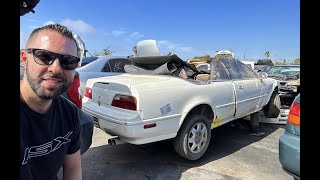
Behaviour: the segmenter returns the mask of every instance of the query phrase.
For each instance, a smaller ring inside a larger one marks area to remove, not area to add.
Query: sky
[[[65,25],[81,37],[91,55],[108,47],[116,56],[127,56],[133,54],[132,48],[140,41],[151,39],[155,40],[161,54],[174,53],[184,60],[192,59],[196,56],[214,55],[217,50],[232,50],[237,58],[241,60],[256,60],[265,58],[265,52],[269,51],[271,60],[291,62],[300,57],[300,0],[294,0],[120,0],[42,0],[35,8],[35,13],[28,13],[20,18],[20,47],[24,48],[28,37],[33,29],[47,24],[58,23]]]

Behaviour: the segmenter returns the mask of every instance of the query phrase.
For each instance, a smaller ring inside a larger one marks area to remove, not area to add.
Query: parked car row
[[[279,93],[284,94],[288,94],[294,96],[292,97],[296,97],[300,92],[300,65],[275,65],[277,66],[272,66],[267,72],[268,76],[272,78],[277,79],[279,84],[278,83],[279,89]]]

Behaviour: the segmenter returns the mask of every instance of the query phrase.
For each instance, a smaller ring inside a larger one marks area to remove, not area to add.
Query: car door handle
[[[245,87],[242,86],[238,86],[238,89],[243,89]]]

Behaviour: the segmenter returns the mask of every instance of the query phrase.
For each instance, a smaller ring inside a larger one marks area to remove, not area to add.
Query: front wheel
[[[174,148],[177,153],[181,156],[187,159],[192,160],[196,160],[198,159],[204,154],[208,147],[211,137],[211,131],[209,123],[205,118],[204,116],[196,114],[187,117],[184,122],[173,141]]]
[[[274,91],[271,96],[269,101],[267,105],[263,108],[264,114],[267,118],[276,118],[278,117],[280,113],[281,103],[280,98],[278,92]]]

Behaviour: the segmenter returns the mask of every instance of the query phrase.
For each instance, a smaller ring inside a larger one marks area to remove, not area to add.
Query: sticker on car
[[[161,114],[163,116],[167,114],[172,111],[170,104],[168,104],[160,108]]]

